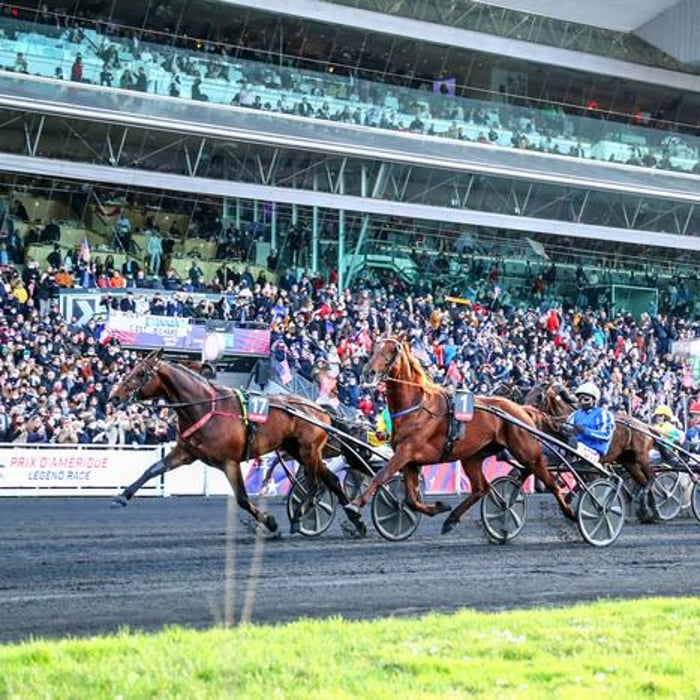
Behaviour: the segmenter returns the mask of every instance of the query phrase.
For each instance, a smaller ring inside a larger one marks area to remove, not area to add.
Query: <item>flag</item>
[[[107,345],[111,341],[112,337],[112,333],[110,329],[105,326],[98,332],[97,336],[98,342],[102,345]]]
[[[86,264],[90,262],[91,256],[91,251],[89,243],[87,239],[88,238],[84,238],[80,250],[79,258]]]
[[[462,382],[463,378],[457,363],[453,361],[449,365],[446,374],[446,376],[454,382],[454,383],[459,384]]]
[[[286,358],[276,364],[276,372],[282,384],[285,385],[291,382],[293,377],[291,369],[288,362]]]

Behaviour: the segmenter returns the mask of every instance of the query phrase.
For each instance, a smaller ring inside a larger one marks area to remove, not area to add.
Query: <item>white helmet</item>
[[[576,396],[583,394],[591,396],[595,399],[596,403],[598,403],[600,399],[600,392],[598,388],[594,383],[590,382],[585,382],[578,387],[574,392]]]

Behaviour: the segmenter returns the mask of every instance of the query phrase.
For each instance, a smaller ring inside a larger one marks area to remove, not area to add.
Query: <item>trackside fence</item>
[[[142,446],[26,444],[0,444],[0,496],[114,496],[140,476],[146,468],[160,459],[171,449],[171,445]],[[200,462],[194,462],[150,481],[139,492],[139,496],[158,496],[191,495],[200,496],[227,495],[231,493],[230,485],[223,473]],[[462,493],[470,489],[458,463],[442,463],[424,467],[426,493],[432,495]],[[262,459],[256,459],[242,465],[247,490],[250,495],[259,495],[262,481],[272,455]],[[266,496],[285,496],[289,488],[289,481],[279,466],[273,474],[273,479],[265,491]],[[511,467],[490,457],[483,465],[488,479],[508,473]],[[329,467],[337,470],[342,468],[342,460],[329,461]],[[290,462],[289,466],[294,470],[295,464]]]

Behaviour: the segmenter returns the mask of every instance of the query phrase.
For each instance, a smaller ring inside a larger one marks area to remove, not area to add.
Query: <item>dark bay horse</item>
[[[566,502],[553,474],[549,472],[540,444],[526,430],[479,407],[497,407],[528,426],[537,427],[529,411],[503,397],[476,397],[474,414],[461,436],[445,454],[448,431],[448,400],[445,390],[429,379],[404,338],[395,336],[378,340],[373,351],[363,370],[363,382],[372,388],[386,381],[388,406],[393,418],[392,446],[394,454],[384,468],[379,471],[366,488],[346,509],[357,512],[366,505],[381,486],[399,472],[404,474],[408,506],[429,516],[448,511],[449,507],[439,502],[430,505],[422,503],[417,496],[420,470],[423,465],[458,459],[471,483],[471,494],[453,510],[443,524],[442,533],[449,532],[457,525],[465,513],[489,491],[490,485],[482,470],[482,460],[507,448],[521,466],[539,478],[555,496],[564,515],[574,521],[574,512]]]
[[[162,359],[162,351],[154,351],[140,361],[111,392],[109,399],[123,405],[131,401],[164,398],[177,413],[179,430],[177,443],[165,457],[152,465],[114,500],[112,504],[125,506],[141,486],[152,478],[183,465],[199,460],[225,472],[239,505],[272,533],[279,529],[274,517],[259,510],[248,499],[240,463],[280,448],[302,465],[312,485],[322,481],[338,498],[342,505],[349,503],[337,477],[324,464],[322,457],[328,436],[325,430],[291,414],[304,412],[323,425],[330,425],[331,419],[320,407],[296,395],[287,394],[267,396],[270,406],[268,420],[252,428],[247,422],[240,394],[232,389],[212,383],[191,369]],[[361,536],[367,532],[362,519],[349,513],[349,517]],[[292,531],[298,531],[299,519],[305,514],[302,508],[293,518]]]
[[[601,459],[602,464],[617,464],[624,467],[627,471],[640,486],[645,487],[651,482],[652,474],[649,459],[649,454],[654,442],[642,432],[634,430],[635,419],[625,414],[616,414],[615,428],[610,446],[607,452]],[[577,398],[563,385],[555,380],[538,384],[528,391],[522,402],[527,406],[534,406],[546,415],[558,419],[560,426],[578,406]],[[551,431],[551,421],[545,421],[537,426],[560,437],[555,422],[555,430]],[[641,428],[647,428],[642,423]]]

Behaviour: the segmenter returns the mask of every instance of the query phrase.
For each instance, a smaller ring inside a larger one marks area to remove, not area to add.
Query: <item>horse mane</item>
[[[400,346],[403,358],[407,363],[412,373],[412,377],[417,379],[419,384],[425,389],[430,392],[435,392],[439,393],[443,391],[443,388],[434,382],[428,375],[422,366],[420,362],[411,351],[409,346],[403,341]]]
[[[165,360],[161,361],[170,367],[174,367],[182,371],[192,379],[197,380],[201,385],[208,386],[214,386],[218,388],[222,388],[221,386],[212,381],[201,373],[201,369],[204,367],[203,363],[193,360],[184,360],[176,362]]]

